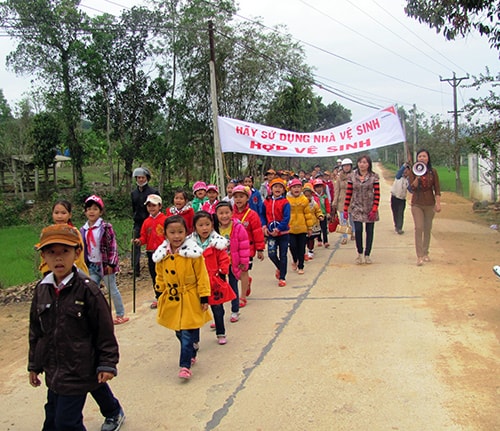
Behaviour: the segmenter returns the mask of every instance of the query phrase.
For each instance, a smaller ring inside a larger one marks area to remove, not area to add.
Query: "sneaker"
[[[230,322],[233,323],[238,322],[239,320],[239,313],[231,313]]]
[[[125,323],[129,321],[129,318],[124,316],[116,316],[116,317],[113,321],[114,324],[117,325]]]
[[[279,288],[280,287],[282,287],[286,286],[286,282],[287,281],[283,280],[280,279],[278,283]]]
[[[359,265],[363,263],[363,256],[360,254],[358,254],[357,259],[356,257],[355,263]]]
[[[215,323],[213,321],[210,325],[211,330],[212,329],[215,329],[216,327]]]
[[[227,342],[227,340],[225,336],[223,335],[219,335],[221,336],[217,336],[218,340],[218,344],[221,345],[225,345]]]
[[[191,378],[192,374],[192,373],[189,368],[182,367],[179,372],[178,377],[186,380]]]
[[[150,306],[151,309],[157,309],[158,303],[156,300],[152,302]]]
[[[371,256],[365,256],[365,264],[371,264],[372,262],[371,258],[369,257]]]
[[[122,408],[120,411],[115,417],[105,418],[105,420],[101,428],[101,431],[118,431],[121,427],[125,419],[125,416]]]

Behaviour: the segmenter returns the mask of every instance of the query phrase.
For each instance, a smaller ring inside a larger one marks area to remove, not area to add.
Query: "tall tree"
[[[436,0],[407,0],[407,5],[405,11],[407,15],[427,24],[438,32],[442,31],[446,39],[452,40],[459,36],[465,36],[469,33],[474,30],[478,31],[481,35],[488,37],[491,47],[500,50],[500,2],[497,0],[454,0],[450,1]]]
[[[43,112],[35,115],[31,132],[34,146],[34,155],[33,160],[35,165],[39,168],[43,169],[44,175],[44,186],[42,196],[47,196],[49,176],[49,167],[54,163],[54,159],[61,141],[61,130],[58,118],[54,115],[47,112]]]
[[[490,72],[487,68],[486,72],[473,77],[473,83],[468,86],[478,89],[488,88],[488,96],[473,98],[463,107],[466,113],[466,117],[471,131],[470,138],[473,151],[481,156],[487,166],[482,175],[483,179],[486,183],[491,185],[492,194],[491,197],[495,203],[498,199],[498,188],[500,184],[500,124],[498,119],[500,118],[500,95],[496,90],[500,85],[500,72],[493,76]]]
[[[17,73],[30,73],[36,75],[50,87],[50,93],[62,95],[62,109],[67,131],[67,137],[75,173],[75,179],[77,190],[81,189],[84,180],[83,175],[83,153],[80,137],[79,127],[81,116],[81,91],[77,75],[78,65],[76,54],[83,42],[84,36],[82,29],[86,28],[88,19],[78,7],[80,0],[40,0],[28,2],[24,0],[7,0],[0,3],[1,23],[8,33],[17,43],[16,49],[7,57],[7,62]]]
[[[95,126],[106,132],[110,145],[112,140],[118,141],[118,153],[125,163],[125,177],[129,186],[134,161],[142,156],[141,147],[153,138],[150,133],[155,116],[161,106],[161,101],[165,93],[164,81],[162,77],[153,78],[147,71],[147,65],[154,57],[152,40],[160,30],[157,23],[157,14],[145,8],[135,8],[124,10],[118,19],[109,15],[99,16],[92,21],[92,43],[84,52],[86,76],[94,92],[89,102],[87,111]]]

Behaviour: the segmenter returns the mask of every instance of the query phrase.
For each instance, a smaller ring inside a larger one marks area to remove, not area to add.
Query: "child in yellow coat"
[[[306,247],[307,236],[312,234],[313,220],[308,200],[302,192],[302,183],[298,178],[293,178],[288,185],[290,190],[287,196],[290,206],[290,251],[292,255],[292,269],[296,271],[300,275],[304,274],[304,259]]]
[[[175,331],[181,346],[178,378],[187,379],[191,378],[191,366],[196,360],[196,353],[195,344],[199,339],[199,328],[212,319],[208,311],[208,299],[210,295],[210,282],[203,256],[203,250],[191,239],[186,239],[187,233],[187,225],[181,216],[176,215],[165,219],[164,228],[166,240],[153,254],[153,259],[156,264],[156,290],[162,294],[158,299],[158,309],[157,320],[159,324]]]

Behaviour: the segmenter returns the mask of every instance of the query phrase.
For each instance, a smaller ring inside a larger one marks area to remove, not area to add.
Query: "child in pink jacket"
[[[239,300],[238,281],[241,277],[242,272],[247,272],[249,267],[250,255],[250,245],[246,229],[240,221],[233,217],[233,212],[231,202],[222,201],[217,204],[215,211],[215,230],[221,235],[230,241],[228,252],[229,252],[231,262],[229,274],[229,283],[237,296],[231,303],[231,316],[230,321],[234,323],[239,320]]]

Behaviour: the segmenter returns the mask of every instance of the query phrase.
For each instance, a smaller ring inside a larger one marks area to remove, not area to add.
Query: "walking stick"
[[[132,239],[132,262],[133,282],[133,312],[135,315],[136,309],[136,280],[135,261],[135,245],[133,241],[135,239],[134,236],[134,230],[133,228]]]

